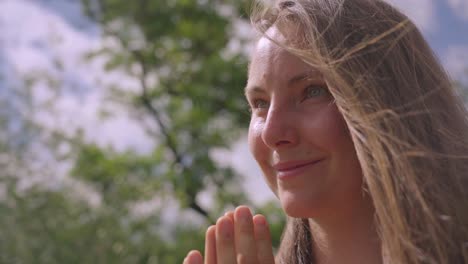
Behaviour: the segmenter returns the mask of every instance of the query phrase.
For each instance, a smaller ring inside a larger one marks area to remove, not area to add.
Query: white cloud
[[[0,70],[9,78],[2,81],[7,89],[11,89],[13,81],[36,72],[40,77],[49,76],[58,81],[58,92],[51,89],[50,83],[43,81],[36,84],[32,92],[36,104],[53,101],[52,112],[59,114],[55,117],[48,111],[35,112],[35,118],[48,127],[61,128],[70,133],[79,127],[84,128],[86,137],[102,146],[111,145],[118,150],[132,148],[142,153],[146,153],[152,150],[153,141],[146,135],[139,124],[129,118],[124,108],[111,110],[116,113],[116,117],[104,122],[98,118],[98,112],[105,98],[104,85],[113,83],[132,88],[138,85],[123,72],[104,72],[103,67],[105,60],[101,57],[90,62],[83,59],[84,54],[103,45],[112,45],[109,39],[103,40],[97,28],[88,28],[84,30],[82,26],[93,27],[86,22],[76,1],[50,0],[0,0],[0,57]],[[246,175],[243,186],[256,205],[275,198],[264,181],[256,163],[249,153],[245,138],[234,144],[232,151],[226,151],[223,155],[223,159],[236,168],[241,174]],[[198,198],[205,204],[210,202],[211,197],[208,192]],[[0,96],[7,96],[9,93],[0,89]],[[63,168],[63,174],[66,174],[67,168]],[[63,66],[57,67],[58,60]],[[142,208],[143,212],[149,208]],[[167,214],[174,215],[174,211]],[[16,73],[13,78],[11,73]]]
[[[435,10],[435,2],[432,0],[386,0],[390,3],[396,7],[405,14],[423,31],[428,33],[432,33],[438,30],[437,16]]]
[[[86,53],[106,45],[100,35],[98,26],[93,24],[83,15],[79,1],[51,0],[47,1],[39,0],[30,1],[26,0],[2,0],[0,4],[0,29],[2,33],[0,37],[0,52],[3,56],[4,61],[0,61],[0,68],[5,68],[7,64],[17,74],[17,78],[23,78],[34,75],[42,80],[32,87],[34,101],[38,106],[52,100],[52,108],[57,115],[53,117],[49,111],[39,111],[35,113],[37,120],[50,127],[64,129],[69,132],[73,132],[78,126],[84,128],[85,134],[88,138],[101,145],[112,145],[119,150],[131,148],[141,152],[147,152],[151,150],[152,141],[145,134],[140,126],[130,118],[124,109],[115,109],[117,116],[105,122],[99,119],[98,113],[104,103],[105,91],[105,86],[114,83],[134,88],[136,81],[121,72],[108,73],[104,71],[103,67],[105,60],[101,58],[91,61],[87,61],[83,58]],[[45,79],[51,79],[55,81],[58,87],[53,87]],[[11,85],[5,89],[12,89]]]
[[[455,14],[456,14],[461,18],[467,21],[468,21],[468,0],[448,0],[448,2],[450,6],[453,10]]]

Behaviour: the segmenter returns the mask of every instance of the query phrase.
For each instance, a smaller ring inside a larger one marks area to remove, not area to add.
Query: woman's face
[[[293,217],[314,217],[326,212],[324,210],[336,210],[362,198],[362,175],[353,144],[344,121],[334,102],[332,95],[328,91],[326,82],[316,70],[299,59],[263,37],[257,45],[252,58],[246,90],[246,96],[252,110],[248,139],[250,148],[264,175],[269,186],[279,198],[286,213]],[[272,35],[279,40],[281,35],[277,31]]]

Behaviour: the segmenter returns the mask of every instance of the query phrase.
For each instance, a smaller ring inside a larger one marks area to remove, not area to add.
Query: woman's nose
[[[265,124],[262,131],[262,139],[266,145],[272,149],[275,149],[289,147],[296,145],[298,141],[298,135],[295,122],[293,113],[284,108],[270,107],[266,119]]]

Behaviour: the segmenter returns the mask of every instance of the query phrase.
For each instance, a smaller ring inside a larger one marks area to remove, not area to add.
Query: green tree
[[[230,19],[219,14],[217,1],[132,1],[102,0],[97,7],[92,8],[88,0],[84,2],[89,12],[101,25],[106,35],[118,41],[120,48],[105,48],[92,54],[94,56],[108,56],[107,70],[123,69],[138,80],[140,86],[137,91],[130,91],[125,87],[113,86],[110,97],[122,102],[142,120],[151,120],[155,129],[149,129],[150,135],[155,138],[156,146],[151,164],[161,167],[151,177],[165,184],[184,206],[192,209],[204,217],[212,220],[209,210],[201,206],[197,201],[197,195],[208,186],[216,186],[215,200],[219,201],[218,210],[222,209],[228,203],[239,204],[247,201],[236,185],[237,175],[231,168],[222,168],[215,163],[209,155],[213,148],[226,148],[239,134],[247,123],[246,104],[242,94],[242,89],[246,82],[246,58],[242,53],[227,55],[226,47],[231,38],[229,33]],[[223,4],[233,6],[234,2]]]
[[[228,43],[236,36],[232,35],[234,20],[242,20],[244,3],[237,1],[228,2],[184,0],[164,1],[145,1],[102,0],[98,1],[83,1],[84,8],[103,30],[103,38],[114,40],[113,45],[90,53],[88,59],[103,57],[107,59],[106,70],[124,72],[139,84],[136,90],[120,84],[99,88],[106,89],[110,104],[118,103],[134,116],[154,140],[154,147],[150,154],[144,155],[132,151],[118,152],[111,147],[103,148],[85,140],[78,134],[72,137],[56,130],[47,146],[53,151],[59,144],[66,143],[71,147],[69,153],[58,158],[58,162],[71,163],[70,177],[87,188],[84,196],[93,194],[99,197],[99,204],[93,205],[76,195],[77,185],[71,184],[55,189],[49,189],[38,186],[19,192],[16,180],[8,183],[6,199],[0,201],[0,223],[4,227],[0,235],[1,263],[180,263],[189,249],[202,249],[205,229],[225,210],[239,204],[251,204],[240,187],[240,176],[232,168],[221,166],[214,161],[212,151],[218,148],[226,148],[244,132],[249,118],[242,90],[246,80],[247,59],[243,52],[228,49]],[[174,216],[171,226],[161,220],[162,212],[157,211],[147,216],[136,216],[133,210],[137,204],[155,197],[164,200],[175,200],[183,209]],[[279,240],[283,220],[274,202],[257,209],[272,220],[275,242]],[[206,190],[212,195],[213,207],[204,207],[199,200],[200,194]],[[202,225],[191,223],[191,218],[186,219],[187,212],[198,215]],[[232,15],[220,15],[230,9]]]

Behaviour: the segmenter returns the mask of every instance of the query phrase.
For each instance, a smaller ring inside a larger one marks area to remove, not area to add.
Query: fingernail
[[[259,215],[255,217],[254,220],[255,224],[263,226],[266,226],[266,221],[264,217]]]
[[[227,239],[231,239],[233,236],[233,224],[230,218],[226,217],[220,219],[219,223],[220,231],[221,235],[225,238]]]
[[[244,221],[248,221],[252,216],[249,208],[243,207],[239,208],[238,208],[237,212],[238,214],[238,218],[239,216],[240,220]]]
[[[195,258],[195,256],[191,258],[192,262],[191,264],[193,263],[194,264],[202,264],[202,260],[197,256]]]
[[[187,259],[189,262],[190,260],[190,264],[202,264],[203,260],[201,259],[200,258],[199,254],[196,253],[199,253],[195,251],[191,251],[188,256]]]

